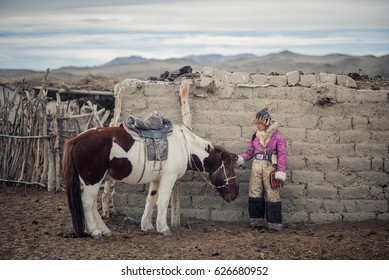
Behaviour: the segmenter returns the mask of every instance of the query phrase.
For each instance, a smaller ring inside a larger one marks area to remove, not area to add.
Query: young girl
[[[237,164],[241,165],[246,161],[253,160],[249,185],[249,210],[250,224],[254,230],[261,230],[265,228],[265,216],[266,214],[267,228],[269,232],[273,232],[281,230],[282,226],[282,216],[281,205],[280,188],[272,188],[270,180],[271,172],[276,170],[275,179],[285,181],[287,176],[285,172],[287,161],[286,141],[278,129],[279,123],[273,120],[268,112],[270,102],[265,102],[265,108],[253,115],[253,122],[257,129],[250,141],[247,151],[239,156]]]

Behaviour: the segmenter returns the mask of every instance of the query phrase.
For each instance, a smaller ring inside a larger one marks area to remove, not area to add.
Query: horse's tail
[[[71,213],[73,226],[75,233],[76,237],[84,237],[84,215],[82,202],[81,197],[81,191],[79,175],[75,167],[73,157],[73,149],[76,142],[75,138],[73,138],[64,143],[63,162],[62,171],[66,188],[68,203],[69,208]]]

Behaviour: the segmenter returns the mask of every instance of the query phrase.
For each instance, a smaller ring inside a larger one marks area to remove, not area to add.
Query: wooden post
[[[53,121],[54,127],[53,126],[53,131],[55,136],[54,140],[54,144],[55,164],[55,181],[56,189],[54,190],[60,190],[61,186],[61,167],[60,150],[59,152],[60,145],[59,141],[60,141],[58,117],[60,112],[60,108],[61,100],[60,95],[58,92],[56,95],[56,114]]]
[[[48,179],[47,177],[48,183],[48,191],[55,191],[57,187],[56,182],[56,172],[55,153],[55,146],[54,141],[55,143],[55,137],[56,137],[54,133],[52,133],[48,145]],[[56,126],[56,119],[53,120],[53,125]]]
[[[102,217],[105,218],[109,218],[110,216],[110,200],[112,203],[114,213],[115,212],[113,204],[113,197],[115,190],[115,182],[109,179],[105,182],[104,186],[104,190],[102,194]],[[111,127],[116,127],[119,125],[120,115],[121,117],[122,104],[124,95],[122,89],[118,87],[117,93],[115,89],[115,93],[114,94],[115,100],[114,115],[109,125]]]
[[[122,89],[120,88],[118,88],[118,92],[115,92],[115,102],[114,115],[111,121],[110,126],[116,127],[119,125],[120,115],[121,117],[122,104],[124,95]]]
[[[189,104],[189,92],[191,81],[189,80],[183,80],[180,87],[180,98],[182,117],[183,124],[191,130],[191,125],[192,121],[190,109]],[[172,191],[170,205],[171,203],[171,226],[176,227],[180,225],[180,210],[179,189],[176,183]]]
[[[182,120],[184,125],[190,129],[191,129],[192,120],[189,103],[189,92],[191,81],[189,80],[183,80],[181,85],[180,88],[180,100],[181,104]]]

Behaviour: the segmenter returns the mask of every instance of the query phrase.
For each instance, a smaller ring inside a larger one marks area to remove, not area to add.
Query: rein
[[[209,176],[212,177],[221,169],[223,170],[225,178],[224,180],[225,184],[220,186],[216,186],[211,183],[203,174],[203,173],[197,166],[194,161],[192,157],[191,158],[191,165],[194,165],[207,184],[211,186],[216,189],[223,188],[227,188],[228,191],[229,181],[237,178],[235,177],[237,176],[229,177],[227,175],[225,169],[224,161],[222,161],[222,163],[212,175]]]

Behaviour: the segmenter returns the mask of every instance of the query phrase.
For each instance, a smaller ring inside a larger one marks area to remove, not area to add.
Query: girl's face
[[[261,123],[257,124],[256,123],[257,130],[260,131],[260,132],[268,130],[266,129],[269,127]]]

